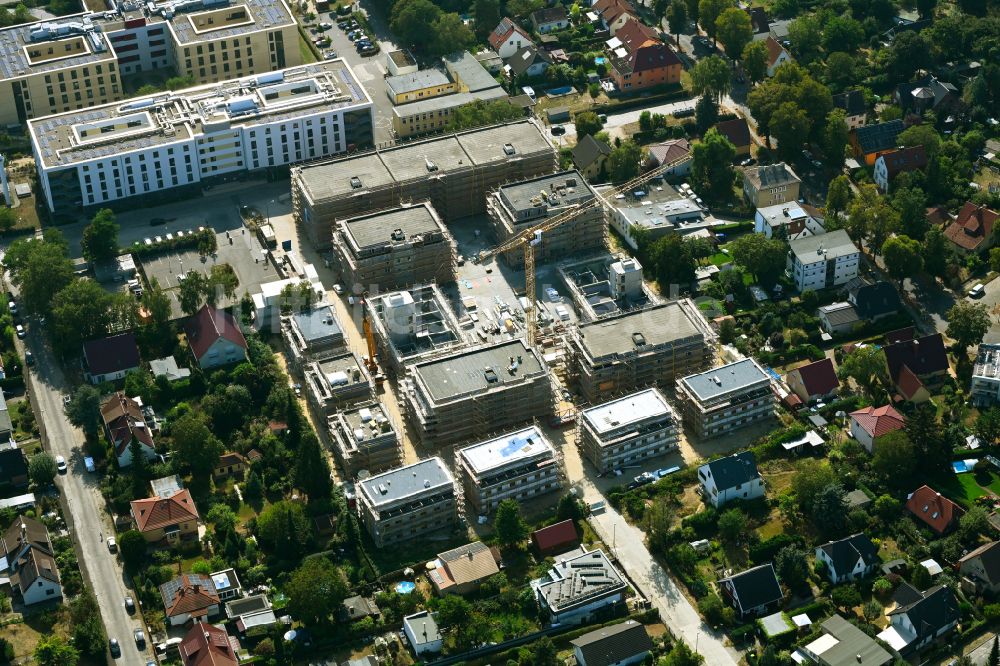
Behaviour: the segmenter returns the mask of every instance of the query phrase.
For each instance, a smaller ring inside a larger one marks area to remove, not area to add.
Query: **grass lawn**
[[[307,64],[319,61],[316,55],[301,33],[299,33],[299,44],[300,52],[303,64]]]
[[[987,493],[977,482],[974,473],[957,474],[946,472],[928,483],[939,492],[967,508],[973,507],[975,499]],[[1000,489],[1000,481],[993,475],[991,485],[997,484],[997,489]]]
[[[728,263],[732,263],[732,258],[728,253],[719,252],[707,258],[708,263],[713,264],[720,267]]]

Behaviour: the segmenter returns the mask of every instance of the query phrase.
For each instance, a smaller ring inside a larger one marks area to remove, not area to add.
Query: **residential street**
[[[83,433],[68,422],[63,411],[63,398],[66,382],[62,371],[41,334],[30,334],[24,341],[35,357],[35,366],[27,376],[28,393],[39,423],[43,442],[52,455],[61,455],[66,458],[69,470],[57,480],[69,511],[67,523],[79,546],[78,553],[87,587],[93,591],[99,604],[109,638],[117,638],[122,648],[122,656],[118,664],[143,665],[152,652],[139,652],[133,639],[132,630],[141,626],[138,616],[130,617],[125,610],[124,601],[127,591],[123,573],[115,556],[108,552],[104,539],[108,536],[110,525],[103,510],[104,502],[98,491],[98,477],[85,471],[83,459]],[[39,325],[33,321],[29,325]]]

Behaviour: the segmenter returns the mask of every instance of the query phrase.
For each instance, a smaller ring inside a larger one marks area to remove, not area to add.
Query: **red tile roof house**
[[[900,173],[924,169],[927,165],[927,156],[923,146],[908,147],[886,152],[877,157],[874,166],[873,179],[883,193],[888,192],[892,180]]]
[[[159,586],[164,608],[166,621],[172,626],[182,626],[190,621],[219,615],[220,609],[220,600],[211,577],[195,574],[184,574]]]
[[[674,84],[679,82],[682,69],[681,62],[673,50],[659,39],[655,30],[634,19],[630,19],[616,34],[616,39],[620,40],[621,45],[606,51],[610,66],[609,73],[618,89],[623,92],[631,92],[665,84]]]
[[[939,536],[944,535],[958,525],[959,520],[964,513],[964,509],[925,484],[913,492],[908,498],[905,508],[934,531]]]
[[[638,15],[633,5],[627,0],[598,0],[591,7],[591,11],[599,15],[603,24],[607,27],[612,36],[617,36],[617,31],[622,27],[631,19],[635,19]]]
[[[206,304],[193,316],[188,319],[185,325],[185,331],[190,349],[202,369],[215,368],[246,360],[247,356],[247,342],[234,317],[226,311],[216,309]]]
[[[904,428],[905,424],[905,418],[889,404],[878,408],[868,407],[855,411],[851,413],[851,426],[850,431],[853,437],[864,446],[869,453],[873,453],[875,448],[878,444],[880,438]]]
[[[137,527],[148,543],[155,544],[165,543],[172,545],[185,538],[198,538],[198,530],[199,514],[189,490],[183,489],[167,498],[155,497],[131,501],[131,512]]]
[[[693,160],[690,143],[685,139],[674,139],[663,142],[647,145],[647,151],[646,168],[650,169],[669,164],[675,164],[663,173],[664,176],[677,175],[687,175],[690,171]]]
[[[105,401],[101,408],[101,415],[108,439],[114,448],[119,467],[123,468],[132,465],[132,440],[138,441],[142,453],[146,459],[152,459],[156,457],[152,434],[144,419],[140,404],[135,399],[127,397],[123,392],[116,392]]]
[[[916,339],[903,339],[888,345],[884,349],[890,379],[894,382],[898,392],[897,401],[923,402],[930,398],[929,387],[940,383],[949,372],[950,368],[943,338],[939,332]]]
[[[531,538],[532,544],[538,553],[544,556],[556,555],[567,551],[579,545],[580,539],[575,523],[571,520],[565,520],[547,527],[531,532]]]
[[[966,202],[957,215],[955,220],[945,230],[945,235],[955,246],[960,253],[965,254],[984,251],[990,249],[994,244],[993,229],[998,217],[998,213],[983,206],[978,206],[971,202]]]
[[[780,66],[785,63],[790,62],[793,60],[788,51],[773,37],[769,36],[765,42],[768,50],[768,61],[767,76],[772,77]]]
[[[510,17],[505,17],[487,38],[492,49],[505,61],[521,48],[534,44],[527,32],[520,28]]]
[[[234,639],[229,636],[225,629],[202,622],[196,622],[185,636],[179,647],[179,652],[183,666],[238,666],[237,649],[238,643],[234,644]]]
[[[824,399],[835,395],[839,389],[839,381],[831,359],[825,358],[819,361],[803,365],[788,372],[786,379],[789,387],[802,401],[807,402]]]
[[[82,364],[85,378],[95,385],[105,382],[113,382],[124,378],[129,371],[138,370],[140,365],[140,355],[134,334],[131,331],[100,339],[88,341],[83,344],[83,353]]]

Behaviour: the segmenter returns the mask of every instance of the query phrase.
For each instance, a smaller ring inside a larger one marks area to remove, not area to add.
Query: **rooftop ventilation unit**
[[[360,178],[356,177],[351,177],[350,182],[352,189],[362,189],[362,182]]]
[[[405,241],[405,234],[401,228],[395,228],[391,233],[391,239],[394,241]]]
[[[427,158],[425,158],[425,164],[428,172],[434,172],[438,170],[437,166],[434,162]]]
[[[504,154],[510,156],[515,155],[516,151],[514,147],[511,143],[505,143],[503,146],[503,150]]]
[[[498,374],[496,372],[493,368],[486,368],[484,371],[484,377],[488,384],[497,383],[499,380]]]
[[[632,340],[635,346],[640,347],[646,345],[646,340],[643,334],[638,332],[632,333]]]

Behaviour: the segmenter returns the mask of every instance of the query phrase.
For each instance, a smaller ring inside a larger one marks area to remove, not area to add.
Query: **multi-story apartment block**
[[[771,417],[774,413],[775,395],[771,388],[769,376],[754,359],[745,359],[682,378],[677,383],[677,394],[684,420],[699,438],[714,437]]]
[[[334,235],[334,256],[348,290],[376,293],[432,282],[444,283],[454,281],[453,239],[433,208],[427,201],[416,204],[338,221]]]
[[[327,424],[334,446],[334,452],[340,464],[350,478],[355,478],[362,469],[371,472],[378,472],[398,466],[402,463],[401,441],[398,427],[394,424],[386,411],[379,402],[371,401],[336,413],[328,418]]]
[[[286,354],[293,368],[300,372],[309,362],[324,360],[342,354],[347,350],[343,331],[332,306],[324,302],[304,311],[300,311],[281,317],[281,332]]]
[[[825,234],[795,239],[789,242],[790,249],[787,261],[787,268],[800,292],[807,290],[820,290],[843,285],[858,276],[860,261],[860,252],[850,239],[846,231],[839,229]]]
[[[506,499],[525,500],[558,490],[561,486],[559,467],[553,447],[538,428],[533,425],[526,428],[460,449],[456,456],[456,464],[465,493],[465,497],[480,515],[489,515],[495,510],[500,502]]]
[[[596,404],[623,393],[656,384],[663,386],[672,385],[677,378],[710,365],[714,356],[715,333],[690,299],[681,299],[640,310],[619,314],[581,325],[569,335],[570,374],[586,401]]]
[[[548,370],[537,351],[518,339],[494,345],[463,351],[408,366],[408,376],[403,384],[405,415],[425,446],[439,447],[483,437],[538,418],[549,418],[553,412],[553,393]]]
[[[583,454],[602,474],[636,464],[646,459],[662,455],[677,448],[679,436],[678,420],[663,395],[655,388],[650,388],[580,411],[578,444]]]
[[[285,0],[175,0],[143,2],[136,0],[107,0],[107,11],[85,13],[0,29],[0,124],[23,123],[31,119],[107,103],[125,97],[119,76],[167,68],[198,83],[218,82],[295,66],[302,63],[296,22]]]
[[[801,181],[788,164],[783,162],[777,164],[744,168],[743,190],[745,199],[756,208],[763,208],[784,203],[798,201]]]
[[[318,414],[325,416],[330,414],[340,406],[364,400],[371,394],[373,383],[368,372],[356,354],[350,353],[344,355],[310,363],[304,369],[304,391],[308,401]]]
[[[554,218],[575,207],[586,206],[595,202],[596,194],[576,170],[562,172],[502,186],[487,198],[487,207],[498,242],[505,242],[516,234],[549,218]],[[543,234],[539,246],[535,248],[536,260],[543,261],[566,258],[606,247],[606,225],[603,205],[596,205],[571,220]],[[523,267],[524,251],[520,248],[502,255],[505,262],[514,267]]]
[[[358,510],[362,521],[377,546],[383,547],[389,544],[427,536],[437,531],[452,527],[457,521],[457,504],[454,479],[439,457],[433,457],[374,476],[369,477],[358,484]]]
[[[162,93],[78,111],[49,116],[28,122],[41,187],[49,209],[53,212],[108,205],[132,197],[176,196],[181,190],[200,187],[204,182],[236,173],[281,166],[343,152],[372,142],[372,102],[344,60],[334,60],[226,82]]]
[[[1000,345],[984,343],[979,345],[977,356],[974,366],[970,391],[972,402],[981,408],[1000,403]]]

